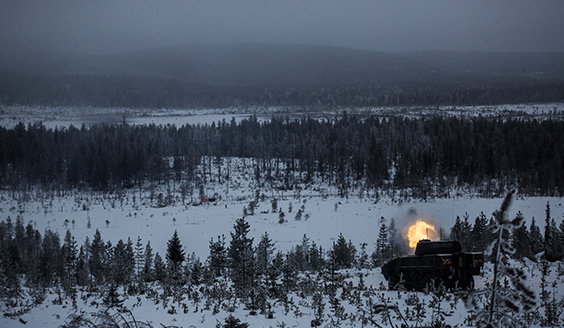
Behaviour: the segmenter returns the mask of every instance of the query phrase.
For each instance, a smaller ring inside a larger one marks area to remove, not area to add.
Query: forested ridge
[[[353,187],[374,188],[411,188],[417,196],[423,197],[434,188],[453,186],[478,187],[493,193],[506,187],[517,186],[523,194],[562,195],[564,186],[564,122],[554,121],[446,118],[437,116],[423,119],[362,117],[345,113],[335,119],[319,120],[310,118],[294,119],[275,117],[270,121],[260,122],[254,117],[240,122],[224,121],[207,125],[164,126],[148,125],[99,125],[77,128],[48,129],[41,124],[29,125],[20,124],[11,129],[0,127],[0,184],[5,187],[22,188],[38,185],[48,188],[66,189],[84,187],[102,190],[140,186],[147,182],[158,183],[173,179],[187,183],[205,183],[195,170],[204,157],[210,158],[207,174],[226,157],[254,158],[254,174],[265,183],[276,183],[279,188],[292,189],[296,183],[322,182],[339,187],[342,193]]]
[[[0,105],[80,106],[143,108],[216,108],[261,106],[354,107],[412,105],[489,105],[498,104],[556,102],[564,99],[564,55],[557,53],[520,53],[434,52],[390,53],[330,46],[259,43],[255,44],[184,45],[142,50],[118,54],[101,55],[51,52],[37,49],[0,49]]]
[[[9,105],[69,106],[119,107],[138,108],[212,108],[268,106],[353,107],[412,105],[491,105],[495,104],[556,102],[564,99],[564,83],[561,79],[510,77],[465,77],[427,80],[422,82],[412,81],[373,83],[342,83],[299,85],[275,85],[238,84],[230,85],[199,83],[171,77],[141,75],[137,76],[101,73],[24,73],[0,70],[0,104]]]

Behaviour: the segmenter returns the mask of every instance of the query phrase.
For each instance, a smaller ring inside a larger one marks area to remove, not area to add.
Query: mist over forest
[[[122,0],[116,1],[0,0],[0,318],[1,327],[121,328],[379,327],[524,327],[564,327],[564,80],[564,1],[547,0],[401,0],[274,0]]]
[[[89,55],[31,50],[20,51],[4,49],[0,58],[0,102],[5,105],[124,107],[135,108],[207,108],[263,106],[306,106],[310,108],[429,105],[485,105],[511,103],[556,102],[564,99],[564,54],[552,53],[496,53],[428,52],[390,53],[334,47],[278,44],[224,44],[168,47],[108,55]]]

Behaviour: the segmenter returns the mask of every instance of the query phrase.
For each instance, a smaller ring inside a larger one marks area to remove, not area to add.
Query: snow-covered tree
[[[491,286],[487,289],[471,292],[464,297],[467,305],[473,307],[475,311],[472,318],[478,327],[506,327],[525,326],[518,316],[533,309],[536,304],[535,294],[526,284],[526,276],[523,269],[510,266],[509,257],[515,251],[510,241],[504,238],[523,223],[523,216],[517,216],[511,220],[506,217],[515,191],[513,190],[507,194],[499,210],[493,214],[497,223],[496,233],[497,237],[490,247],[491,255],[494,266]],[[477,295],[485,295],[489,300],[484,307],[479,307]]]
[[[355,263],[356,257],[356,248],[352,244],[352,242],[347,242],[342,233],[340,233],[330,252],[330,257],[332,262],[336,269],[345,268],[349,268]]]
[[[145,266],[145,258],[143,246],[140,235],[139,237],[138,235],[137,241],[135,247],[135,271],[136,277],[138,281],[143,281],[142,276],[143,278],[143,270]]]

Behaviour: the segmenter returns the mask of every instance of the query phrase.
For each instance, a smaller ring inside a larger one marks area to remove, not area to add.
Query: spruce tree
[[[152,249],[151,244],[150,246],[150,241],[148,241],[145,248],[144,257],[143,278],[145,282],[152,282],[154,278],[153,258]]]
[[[473,241],[471,251],[478,252],[484,252],[491,241],[486,238],[488,237],[487,224],[488,224],[486,216],[482,211],[476,219],[471,233],[471,238]]]
[[[524,224],[513,230],[512,238],[512,244],[514,245],[515,251],[513,257],[517,259],[521,259],[525,258],[534,259],[533,253],[531,250],[531,239],[527,228]],[[522,216],[519,211],[518,216]]]
[[[552,250],[554,241],[553,238],[553,230],[551,226],[551,221],[550,206],[549,202],[547,202],[545,212],[546,213],[545,218],[545,225],[543,245],[544,253],[545,258],[549,261],[553,261],[552,254]]]
[[[261,239],[256,249],[256,253],[257,273],[261,275],[266,275],[271,261],[274,250],[272,241],[269,236],[267,231],[261,237]]]
[[[143,278],[143,272],[145,265],[145,256],[140,236],[138,236],[137,241],[135,247],[135,270],[136,278],[139,282],[143,281],[142,276]]]
[[[345,268],[349,268],[354,264],[355,260],[356,249],[349,240],[348,244],[341,232],[337,239],[336,244],[335,242],[331,251],[331,256],[337,269]]]
[[[547,261],[552,262],[560,260],[564,257],[564,250],[560,240],[559,232],[555,222],[554,218],[551,218],[550,209],[550,205],[547,201],[546,210],[544,241],[543,245],[544,249],[544,256]]]
[[[254,285],[256,272],[253,245],[253,239],[247,236],[250,230],[250,226],[244,217],[236,220],[234,227],[234,232],[231,232],[231,240],[228,254],[229,256],[230,274],[237,292],[241,295],[245,295],[248,290],[248,288]]]
[[[81,286],[86,286],[89,280],[89,274],[87,262],[88,260],[87,255],[87,251],[85,251],[85,247],[81,245],[79,252],[77,264],[77,284]]]
[[[535,256],[539,253],[543,251],[544,246],[543,245],[543,237],[541,233],[540,228],[536,225],[535,220],[533,216],[529,229],[530,247],[533,254]]]
[[[126,249],[126,244],[120,239],[112,249],[111,254],[112,254],[110,263],[111,265],[111,274],[113,283],[119,286],[129,283],[130,275],[132,273],[129,264],[128,253]]]
[[[154,275],[154,279],[161,282],[164,282],[164,280],[167,276],[166,271],[166,267],[164,262],[162,258],[159,253],[156,253],[154,260],[154,267],[153,271]]]
[[[208,264],[211,271],[214,277],[223,276],[225,268],[227,267],[227,250],[225,246],[225,236],[218,236],[217,241],[212,238],[209,243],[210,253],[208,257]]]
[[[178,275],[185,259],[185,253],[180,242],[176,229],[172,238],[168,241],[167,246],[167,250],[166,257],[169,270],[173,275]]]
[[[95,283],[99,284],[103,283],[105,275],[106,255],[106,250],[105,245],[101,237],[101,232],[97,229],[95,233],[94,237],[90,246],[89,266],[91,275],[94,277]]]
[[[374,265],[379,266],[387,260],[390,256],[390,251],[389,232],[387,226],[386,226],[384,217],[380,217],[380,224],[378,236],[376,243],[376,247],[375,256],[373,257]]]
[[[66,294],[74,300],[76,300],[76,291],[78,268],[77,257],[78,255],[77,244],[74,238],[71,234],[69,230],[67,230],[65,237],[62,251],[64,259],[64,276],[62,280],[64,289]]]

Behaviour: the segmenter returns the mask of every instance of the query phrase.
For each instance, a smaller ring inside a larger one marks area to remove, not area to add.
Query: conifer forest
[[[0,0],[0,327],[119,328],[431,328],[564,327],[564,37],[564,1],[473,0],[239,1],[122,0],[118,1]]]

